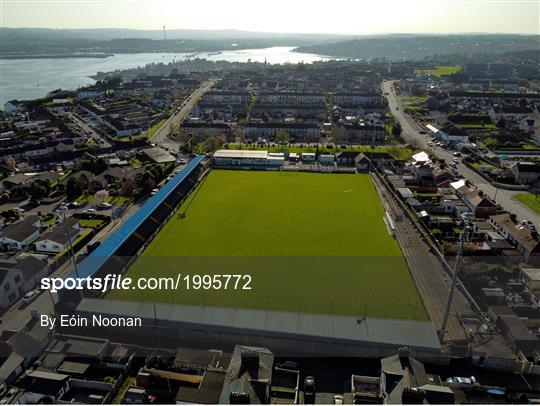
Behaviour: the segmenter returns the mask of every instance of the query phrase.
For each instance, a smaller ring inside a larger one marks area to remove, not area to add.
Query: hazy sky
[[[233,29],[280,32],[363,34],[405,32],[441,33],[456,32],[481,32],[540,33],[540,0],[323,0],[127,0],[1,0],[1,26],[8,27],[93,28],[112,28],[160,29],[164,23],[168,29],[178,28],[191,29]]]

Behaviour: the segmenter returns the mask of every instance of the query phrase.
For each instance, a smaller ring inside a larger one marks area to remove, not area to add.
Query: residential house
[[[448,94],[440,93],[436,93],[428,98],[426,101],[426,107],[432,110],[436,110],[442,107],[444,107],[448,105],[450,101]]]
[[[22,255],[15,259],[5,260],[0,260],[0,309],[6,309],[15,302],[27,292],[35,288],[41,278],[47,275],[48,271],[48,267],[47,260],[39,256],[27,254],[28,255]]]
[[[525,263],[536,264],[540,262],[540,239],[536,230],[532,230],[527,227],[516,222],[515,216],[506,213],[502,214],[490,216],[488,221],[494,229],[511,243],[521,255]]]
[[[284,132],[290,135],[296,141],[302,140],[305,141],[316,141],[320,138],[321,130],[320,125],[315,123],[298,123],[274,122],[264,123],[250,122],[244,128],[245,137],[253,139],[262,138],[273,140],[279,132]]]
[[[31,318],[22,329],[15,333],[6,337],[4,335],[0,339],[0,347],[3,347],[0,351],[0,382],[6,385],[12,385],[17,379],[21,375],[34,363],[36,358],[40,355],[52,339],[54,332],[50,328],[43,326],[35,318]],[[0,403],[6,400],[6,398],[1,398]],[[9,401],[6,403],[18,403]]]
[[[242,104],[246,104],[250,102],[251,96],[248,91],[239,91],[217,90],[212,90],[205,93],[202,99],[204,103],[228,104],[237,105]]]
[[[237,345],[234,351],[223,383],[223,387],[218,404],[265,404],[269,403],[273,372],[274,354],[266,348],[252,347]]]
[[[497,205],[480,190],[467,181],[460,180],[449,185],[454,189],[454,192],[471,211],[476,218],[487,218],[496,214],[498,209]]]
[[[520,278],[523,284],[531,291],[540,290],[540,268],[520,268]]]
[[[113,167],[115,168],[110,168],[105,171],[90,181],[91,190],[95,191],[107,189],[109,185],[117,184],[124,178],[125,174],[125,170],[119,167]]]
[[[10,100],[4,104],[4,111],[7,113],[12,113],[20,111],[22,106],[23,106],[23,101],[15,100]]]
[[[261,92],[258,97],[258,102],[262,104],[326,104],[326,95],[322,92],[300,92],[284,91],[282,92]]]
[[[518,122],[524,119],[530,118],[534,115],[534,111],[531,107],[514,105],[495,105],[490,109],[489,114],[490,118],[496,123],[502,119],[504,120]]]
[[[387,133],[385,126],[381,123],[352,122],[354,123],[341,123],[335,126],[332,130],[332,136],[334,143],[341,144],[355,144],[362,143],[366,144],[373,143],[379,143],[385,140]]]
[[[232,139],[233,133],[232,127],[229,123],[209,121],[211,122],[187,121],[181,124],[178,131],[179,131],[180,136],[194,136],[199,141],[203,141],[210,137],[219,136],[223,136],[228,140]]]
[[[36,251],[49,254],[62,252],[66,249],[78,238],[82,231],[79,224],[79,221],[73,217],[69,217],[63,222],[57,225],[52,229],[44,234],[34,243],[35,245]]]
[[[69,375],[43,371],[39,370],[35,370],[29,372],[16,382],[15,386],[24,390],[24,395],[20,400],[21,403],[29,404],[48,403],[57,403],[63,395],[69,391],[70,387],[70,377]]]
[[[516,183],[523,184],[531,184],[537,182],[540,178],[540,164],[532,162],[521,161],[517,163],[511,167],[511,171],[514,177]]]
[[[0,248],[1,248],[7,251],[19,251],[30,244],[39,237],[41,226],[41,220],[39,216],[29,215],[20,220],[5,226],[0,232]]]
[[[343,104],[354,104],[375,103],[380,102],[381,98],[379,94],[375,93],[371,93],[343,92],[336,92],[333,97],[334,104],[342,105]]]
[[[530,133],[534,132],[535,124],[535,119],[533,118],[524,118],[526,119],[522,119],[519,123],[519,129],[524,132],[526,133]]]
[[[464,129],[460,129],[452,124],[447,124],[438,130],[436,134],[436,138],[448,144],[453,143],[464,143],[468,142],[468,132]]]

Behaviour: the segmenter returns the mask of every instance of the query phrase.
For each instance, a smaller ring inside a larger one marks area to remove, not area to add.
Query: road
[[[437,147],[433,148],[426,144],[432,139],[428,135],[420,133],[424,128],[417,123],[409,115],[404,113],[401,104],[399,97],[395,92],[393,86],[394,81],[386,81],[382,83],[382,89],[387,98],[389,107],[393,116],[400,124],[402,128],[402,136],[406,141],[427,151],[439,158],[445,159],[447,162],[451,162],[453,158],[452,151],[445,150]],[[537,229],[540,229],[540,216],[536,213],[513,198],[513,196],[516,192],[495,187],[478,174],[461,163],[459,163],[458,170],[461,175],[472,182],[507,211],[511,213],[515,213],[520,220],[526,219],[532,221],[535,225]]]
[[[172,130],[174,126],[183,120],[203,94],[214,86],[215,82],[212,78],[211,80],[206,81],[186,99],[180,110],[176,110],[156,132],[151,140],[154,143],[160,143],[167,140],[167,137]]]

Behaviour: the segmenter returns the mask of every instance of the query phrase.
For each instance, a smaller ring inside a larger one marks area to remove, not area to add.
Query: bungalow
[[[528,227],[521,225],[515,221],[515,216],[506,213],[502,214],[490,216],[488,221],[494,229],[516,247],[516,249],[521,255],[524,262],[536,264],[536,263],[540,262],[540,240],[537,231],[529,229]]]
[[[119,167],[115,167],[107,170],[93,179],[90,180],[90,185],[92,190],[95,191],[106,189],[110,185],[119,183],[125,176],[125,170]]]
[[[19,251],[29,245],[39,237],[41,226],[41,220],[39,216],[29,215],[18,221],[10,224],[0,230],[0,248],[7,251]]]
[[[69,247],[77,238],[82,233],[78,220],[73,217],[69,217],[66,221],[59,224],[45,234],[35,242],[35,247],[37,252],[48,253],[60,253]]]
[[[534,183],[540,179],[540,164],[532,162],[523,161],[517,163],[511,167],[511,171],[515,179],[515,183],[526,184],[530,184]]]

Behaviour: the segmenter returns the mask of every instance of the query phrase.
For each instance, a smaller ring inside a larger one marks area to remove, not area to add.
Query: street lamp
[[[455,289],[456,286],[462,258],[463,257],[464,245],[472,228],[471,222],[473,218],[473,214],[469,212],[460,215],[464,222],[464,226],[460,236],[460,241],[458,251],[456,257],[456,262],[452,277],[451,284],[446,305],[444,316],[440,331],[439,336],[440,341],[443,342],[444,337],[449,316],[453,298]]]

